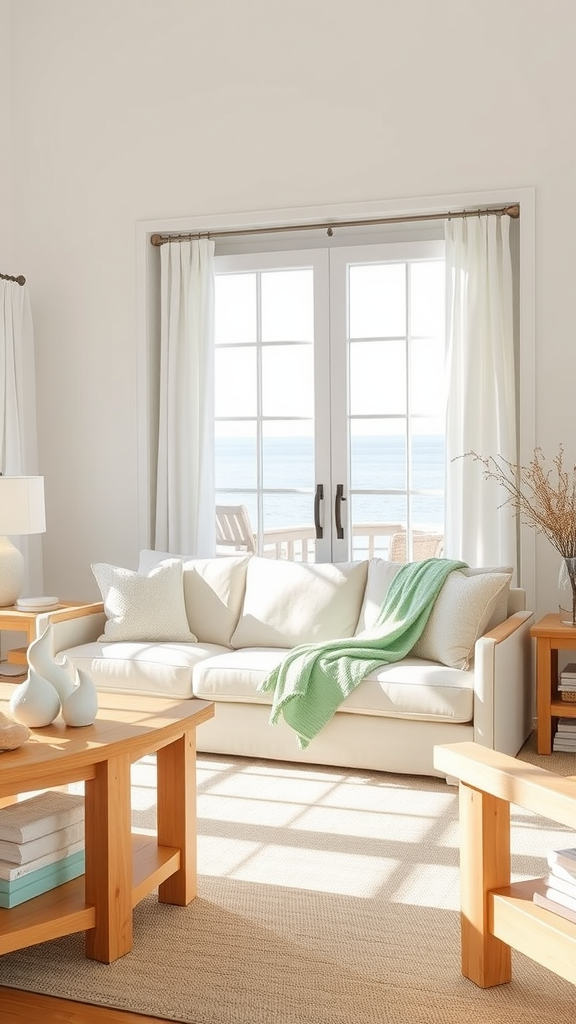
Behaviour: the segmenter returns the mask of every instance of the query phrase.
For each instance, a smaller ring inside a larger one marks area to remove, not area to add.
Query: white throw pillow
[[[337,564],[325,563],[300,563],[269,559],[253,555],[248,562],[246,589],[242,614],[231,639],[234,648],[255,647],[282,647],[291,648],[301,643],[316,642],[353,636],[359,615],[367,576],[367,561]]]
[[[101,592],[107,618],[104,634],[99,638],[103,641],[196,642],[196,637],[190,630],[186,613],[183,584],[183,565],[179,559],[171,559],[163,562],[147,575],[104,563],[95,563],[91,567]]]
[[[454,668],[465,669],[469,667],[476,640],[483,635],[492,619],[502,591],[509,587],[511,576],[506,573],[476,572],[469,576],[464,571],[456,570],[449,574],[436,600],[424,631],[411,652],[412,656],[439,662]]]

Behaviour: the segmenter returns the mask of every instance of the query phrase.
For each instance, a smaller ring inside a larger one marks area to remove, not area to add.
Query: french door
[[[267,556],[322,561],[342,561],[377,555],[403,560],[425,553],[440,553],[444,518],[444,267],[442,242],[410,242],[216,257],[216,319],[215,472],[217,509],[245,506],[256,550]],[[424,540],[436,547],[424,550]]]

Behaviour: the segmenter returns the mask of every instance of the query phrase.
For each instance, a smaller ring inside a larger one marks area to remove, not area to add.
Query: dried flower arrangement
[[[509,504],[513,512],[520,515],[525,524],[543,534],[565,560],[572,591],[572,622],[576,625],[576,465],[568,472],[564,466],[564,449],[560,444],[558,453],[552,461],[553,468],[547,469],[544,455],[540,447],[536,447],[528,466],[516,464],[500,456],[492,457],[483,457],[472,451],[464,455],[484,464],[484,479],[494,479],[508,494],[504,504]]]

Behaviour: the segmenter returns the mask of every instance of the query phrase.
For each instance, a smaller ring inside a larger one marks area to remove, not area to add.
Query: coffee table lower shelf
[[[85,902],[85,876],[82,875],[12,909],[0,909],[0,955],[79,931],[86,931],[96,926],[96,908]],[[133,874],[132,885],[132,907],[136,906],[142,899],[178,870],[180,866],[180,850],[158,845],[155,837],[133,833],[132,839]]]
[[[488,895],[489,928],[492,935],[565,979],[573,983],[575,979],[576,947],[576,925],[562,916],[537,905],[531,900],[535,891],[546,893],[546,878],[538,878],[512,884],[506,887],[491,891]]]

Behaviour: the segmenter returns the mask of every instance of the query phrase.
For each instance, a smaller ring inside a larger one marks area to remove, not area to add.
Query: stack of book
[[[576,663],[571,662],[564,667],[560,674],[558,688],[559,694],[562,700],[576,702]]]
[[[558,719],[558,724],[553,743],[553,751],[569,751],[576,752],[576,719],[562,717]]]
[[[84,873],[84,798],[80,795],[56,791],[47,791],[0,809],[0,908],[12,908]]]
[[[549,873],[546,879],[545,893],[535,891],[533,895],[533,901],[536,905],[544,907],[575,923],[576,923],[576,848],[569,848],[549,852],[547,858]]]

